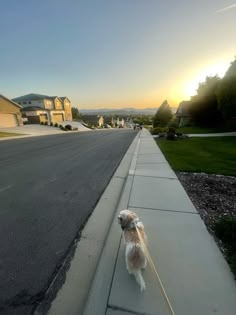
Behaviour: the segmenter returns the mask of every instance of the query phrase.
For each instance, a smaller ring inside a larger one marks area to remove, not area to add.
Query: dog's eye
[[[122,223],[123,219],[121,216],[119,219]]]

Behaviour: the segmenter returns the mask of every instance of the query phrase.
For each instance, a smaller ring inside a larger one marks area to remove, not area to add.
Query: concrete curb
[[[136,146],[134,151],[132,160],[130,165],[129,172],[120,201],[117,207],[109,233],[104,247],[101,256],[91,288],[89,292],[87,301],[84,310],[83,315],[89,315],[93,314],[100,315],[104,315],[106,312],[110,291],[118,254],[122,235],[120,227],[117,223],[117,216],[120,211],[127,208],[129,200],[131,190],[133,182],[134,172],[137,159],[137,155],[139,148],[139,134],[138,134],[135,141]]]
[[[135,149],[137,145],[138,135],[137,135],[130,146],[99,201],[82,232],[80,240],[75,251],[75,253],[69,269],[66,274],[64,284],[51,304],[49,311],[46,313],[49,315],[62,315],[66,314],[75,315],[82,314],[96,271],[111,225],[113,219],[117,209],[117,205],[123,192],[126,188],[127,177],[133,157]],[[46,301],[42,302],[37,308],[34,313],[36,315],[44,314],[48,303],[47,298]],[[49,291],[47,295],[51,295]]]
[[[54,136],[63,135],[74,133],[74,134],[77,133],[86,132],[90,132],[90,130],[86,131],[64,131],[52,133],[46,134],[23,134],[18,136],[14,136],[4,137],[0,138],[0,141],[14,140],[18,139],[22,139],[36,137]]]

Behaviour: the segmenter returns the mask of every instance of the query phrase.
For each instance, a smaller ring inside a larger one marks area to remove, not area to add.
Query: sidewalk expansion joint
[[[128,208],[132,208],[144,210],[157,211],[167,212],[182,213],[186,214],[197,215],[199,216],[199,213],[197,212],[179,211],[181,210],[164,209],[153,208],[143,207],[138,207],[130,205],[128,205]]]
[[[178,180],[178,178],[168,177],[159,176],[145,175],[134,174],[135,178],[136,176],[139,177],[147,177],[158,178],[172,180]]]
[[[126,177],[120,176],[114,176],[114,178],[126,179]]]
[[[156,155],[157,154],[158,155],[162,154],[163,156],[163,153],[161,152],[154,152],[150,153],[139,153],[139,155]]]
[[[148,313],[142,313],[144,312],[140,313],[138,311],[138,313],[134,311],[128,310],[124,308],[111,305],[108,305],[108,309],[110,309],[114,311],[120,311],[125,312],[129,314],[138,315],[152,315]]]

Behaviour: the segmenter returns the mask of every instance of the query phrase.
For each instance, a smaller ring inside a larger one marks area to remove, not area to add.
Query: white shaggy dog
[[[118,223],[120,224],[123,231],[125,246],[125,256],[126,266],[129,273],[134,275],[136,280],[140,287],[141,291],[145,290],[146,286],[143,278],[141,270],[146,268],[147,260],[144,251],[143,246],[139,238],[136,228],[137,227],[140,234],[145,244],[147,243],[146,235],[144,231],[144,227],[142,223],[134,212],[127,210],[122,210],[118,217]]]

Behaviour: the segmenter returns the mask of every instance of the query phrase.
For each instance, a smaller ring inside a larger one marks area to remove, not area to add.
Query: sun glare
[[[229,62],[223,62],[215,64],[214,64],[204,69],[195,76],[194,79],[187,82],[185,88],[185,94],[189,97],[190,97],[196,94],[196,91],[198,87],[199,83],[204,82],[207,76],[213,76],[217,75],[221,78],[223,77],[229,67]]]

